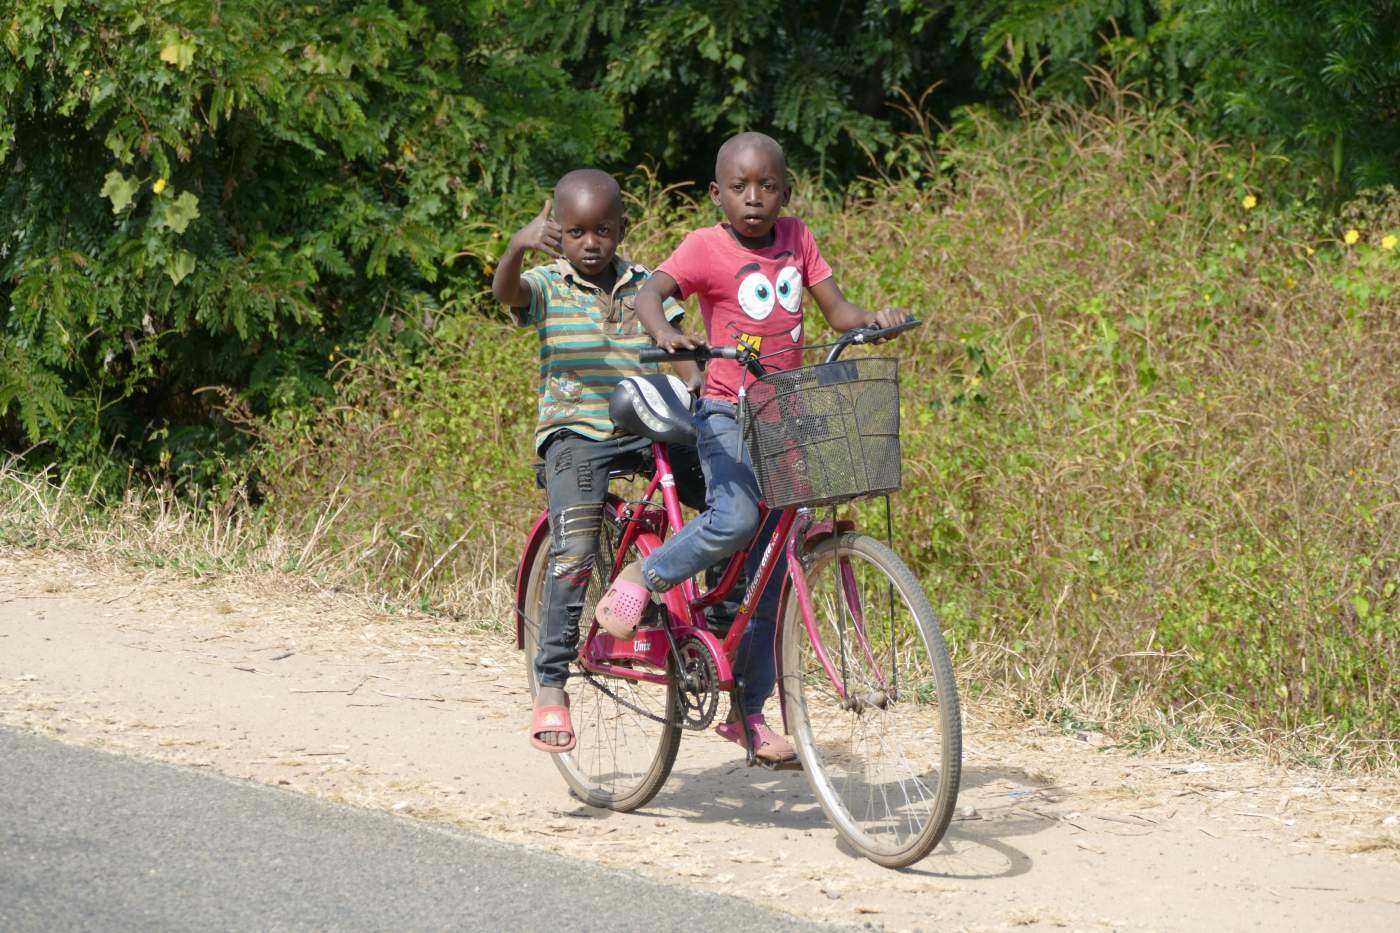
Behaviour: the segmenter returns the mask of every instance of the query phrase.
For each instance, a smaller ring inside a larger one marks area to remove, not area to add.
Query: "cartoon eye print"
[[[763,320],[769,316],[775,305],[775,290],[771,281],[760,272],[752,272],[744,278],[739,287],[737,297],[741,308],[747,316],[755,320]]]
[[[778,274],[775,286],[778,301],[789,313],[798,313],[801,307],[803,284],[803,278],[801,272],[797,267],[789,266],[782,269]]]

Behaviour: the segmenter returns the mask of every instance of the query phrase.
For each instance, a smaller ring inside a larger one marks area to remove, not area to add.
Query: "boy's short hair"
[[[601,195],[610,199],[613,207],[620,215],[623,211],[623,200],[620,186],[611,174],[594,168],[583,168],[570,171],[561,177],[556,184],[554,194],[556,204],[584,192]]]
[[[715,180],[719,179],[721,162],[739,152],[755,148],[762,149],[779,158],[786,172],[786,159],[784,150],[776,140],[764,133],[753,131],[745,131],[732,136],[721,145],[717,153],[714,170]]]

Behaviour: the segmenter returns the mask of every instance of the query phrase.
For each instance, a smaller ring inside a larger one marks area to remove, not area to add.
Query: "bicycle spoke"
[[[808,572],[815,637],[832,658],[832,670],[823,665],[795,604],[784,620],[784,668],[798,683],[789,689],[801,698],[791,709],[795,735],[808,777],[829,816],[853,845],[881,864],[906,865],[927,853],[942,835],[954,805],[960,756],[960,733],[951,673],[932,612],[912,576],[888,549],[863,536],[849,535],[821,544],[811,556]]]
[[[673,687],[632,680],[626,677],[588,673],[575,663],[568,685],[577,743],[571,752],[551,756],[573,791],[592,805],[622,810],[636,809],[651,799],[668,776],[680,737],[673,706]],[[595,567],[601,568],[589,585],[580,619],[582,634],[586,633],[608,569],[612,568],[618,533],[616,512],[608,506]],[[545,582],[544,554],[532,570],[526,598],[527,608],[538,618]],[[531,624],[524,630],[531,687],[535,689],[532,661],[538,645],[538,626]]]

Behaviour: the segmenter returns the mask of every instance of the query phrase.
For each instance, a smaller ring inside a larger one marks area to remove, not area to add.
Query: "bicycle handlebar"
[[[759,361],[757,353],[748,347],[728,346],[705,346],[693,349],[682,349],[671,352],[658,347],[645,348],[639,351],[639,362],[644,363],[654,363],[691,361],[703,364],[711,359],[737,360],[758,377],[767,374]],[[838,340],[827,357],[827,362],[834,362],[850,345],[880,342],[922,325],[922,321],[910,320],[901,324],[886,328],[855,328],[844,333]]]
[[[912,319],[903,323],[886,328],[855,328],[843,334],[827,356],[826,362],[832,362],[839,358],[848,346],[855,344],[877,343],[922,325],[923,321]]]

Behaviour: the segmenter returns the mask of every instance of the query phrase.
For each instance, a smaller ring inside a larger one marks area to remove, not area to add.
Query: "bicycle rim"
[[[961,731],[959,705],[951,665],[934,613],[912,573],[889,548],[867,535],[846,534],[825,540],[809,551],[804,566],[810,588],[817,643],[808,634],[795,593],[787,593],[782,632],[782,671],[787,716],[809,784],[838,832],[861,854],[886,867],[904,867],[926,856],[941,840],[953,813],[961,775]],[[825,650],[831,671],[819,657],[818,645]]]
[[[570,697],[570,715],[575,729],[576,747],[570,752],[550,756],[576,796],[593,806],[620,811],[636,810],[651,800],[667,780],[678,750],[680,738],[678,698],[674,687],[640,682],[619,677],[587,676],[576,661],[571,667],[567,689]],[[538,690],[534,661],[538,646],[538,621],[542,616],[548,560],[547,548],[541,548],[529,575],[525,602],[524,649],[528,680],[532,698]],[[612,503],[606,506],[594,572],[580,619],[580,639],[585,635],[604,587],[601,581],[609,575],[620,534]]]

